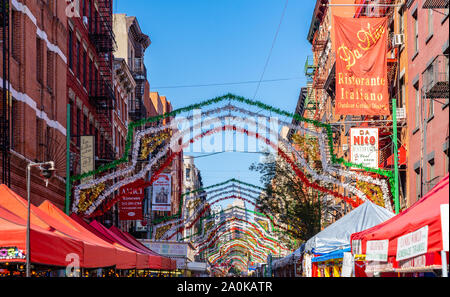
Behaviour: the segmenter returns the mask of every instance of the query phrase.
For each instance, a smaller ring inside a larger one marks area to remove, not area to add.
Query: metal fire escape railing
[[[116,47],[116,42],[112,27],[112,0],[98,0],[98,12],[96,12],[89,24],[89,38],[91,42],[97,50],[97,63],[99,67],[99,76],[89,83],[93,86],[90,90],[89,99],[96,108],[97,114],[97,120],[100,126],[102,133],[107,141],[104,149],[99,156],[100,159],[110,160],[114,158],[113,140],[112,121],[112,111],[115,105],[115,94],[113,86],[113,52]]]
[[[10,7],[9,0],[0,0],[0,22],[2,55],[1,70],[2,85],[0,86],[1,90],[0,113],[0,157],[2,161],[1,166],[2,170],[0,183],[10,186],[10,127],[11,113],[10,86],[9,78],[10,40],[10,23],[9,19],[10,15]]]
[[[438,55],[425,72],[423,76],[424,80],[424,89],[426,97],[430,99],[440,99],[449,98],[449,57],[444,55]]]

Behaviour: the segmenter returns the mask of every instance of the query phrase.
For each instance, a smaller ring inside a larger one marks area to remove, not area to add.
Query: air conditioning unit
[[[393,44],[396,48],[397,47],[401,46],[405,44],[405,35],[403,34],[395,34],[393,37]]]

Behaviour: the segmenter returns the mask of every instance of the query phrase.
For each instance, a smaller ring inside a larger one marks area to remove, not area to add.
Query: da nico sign
[[[352,163],[362,165],[366,167],[378,169],[379,165],[379,133],[378,128],[352,128],[350,131],[350,147],[351,161]]]

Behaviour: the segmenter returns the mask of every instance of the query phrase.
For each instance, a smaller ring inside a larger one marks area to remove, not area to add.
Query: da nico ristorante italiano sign
[[[335,113],[339,115],[390,115],[387,75],[387,18],[345,18],[334,16],[335,31],[336,67],[336,94]]]

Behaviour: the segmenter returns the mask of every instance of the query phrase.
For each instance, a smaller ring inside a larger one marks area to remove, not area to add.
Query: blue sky
[[[145,56],[151,91],[157,91],[169,99],[175,109],[218,96],[231,93],[253,99],[258,84],[246,84],[219,86],[180,88],[163,88],[178,86],[255,81],[260,80],[285,4],[283,0],[114,0],[114,12],[137,17],[143,32],[150,36],[152,43]],[[290,0],[263,80],[290,79],[282,81],[262,83],[255,99],[276,107],[293,112],[296,106],[300,88],[305,86],[304,65],[307,56],[311,54],[311,46],[306,39],[315,3],[311,0]],[[196,164],[201,170],[205,185],[215,184],[231,178],[237,178],[253,184],[259,184],[259,175],[248,170],[251,163],[259,160],[259,155],[253,154],[226,153],[196,159]]]

